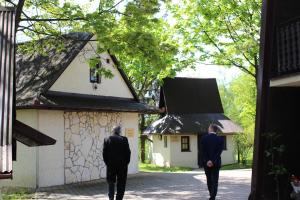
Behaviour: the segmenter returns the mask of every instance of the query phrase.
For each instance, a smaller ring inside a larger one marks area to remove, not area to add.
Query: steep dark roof
[[[159,108],[166,108],[164,115],[162,118],[152,123],[144,132],[144,134],[188,134],[203,133],[207,132],[208,127],[212,122],[220,126],[221,130],[224,134],[230,134],[242,132],[242,128],[223,114],[223,109],[216,81],[217,80],[213,79],[179,78],[177,77],[173,79],[169,78],[164,79],[164,84],[161,90]]]
[[[39,98],[39,95],[43,92],[47,91],[69,65],[87,43],[92,36],[92,34],[88,33],[71,33],[66,35],[65,34],[65,39],[62,39],[64,44],[65,49],[62,51],[57,51],[55,47],[53,47],[47,50],[47,54],[35,53],[26,54],[17,52],[16,57],[17,66],[16,67],[16,100],[17,106],[33,105],[35,100]],[[25,46],[26,44],[20,44]]]
[[[39,99],[40,100],[38,104],[27,106],[19,106],[20,109],[26,109],[30,108],[39,109],[53,109],[58,110],[79,111],[77,110],[86,111],[107,111],[128,112],[151,113],[157,113],[157,109],[150,107],[146,104],[138,102],[133,99],[115,97],[111,97],[91,95],[80,94],[60,92],[49,91],[46,93],[41,95]]]
[[[205,114],[191,114],[175,115],[169,114],[158,120],[152,123],[144,132],[144,134],[189,134],[202,133],[206,133],[208,127],[212,122],[220,126],[222,133],[227,134],[239,133],[243,131],[243,129],[223,114],[219,113],[207,113]]]
[[[122,68],[121,69],[120,63],[116,57],[115,55],[110,54],[111,57],[117,68],[123,79],[126,83],[129,89],[134,97],[135,100],[138,101],[139,101],[138,95],[137,94],[135,90],[129,80],[126,74]]]
[[[13,133],[13,138],[22,143],[30,147],[38,146],[53,145],[56,143],[56,140],[27,125],[17,120],[16,120],[14,124]]]
[[[117,111],[140,112],[146,112],[148,113],[157,112],[156,109],[148,107],[146,104],[140,103],[137,95],[134,89],[130,83],[124,71],[120,67],[118,60],[114,55],[110,55],[117,68],[132,94],[134,98],[132,99],[122,100],[112,97],[95,97],[91,95],[76,95],[65,93],[55,93],[48,91],[49,89],[65,70],[92,37],[93,35],[89,33],[79,32],[81,33],[70,33],[63,36],[64,50],[62,51],[58,51],[53,47],[47,50],[47,54],[45,55],[39,53],[27,54],[17,53],[16,82],[17,97],[16,100],[17,108],[66,109],[102,110]]]
[[[164,79],[164,83],[161,92],[160,104],[160,108],[166,106],[166,112],[170,114],[176,114],[209,113],[223,113],[223,109],[219,93],[217,84],[216,79],[207,79],[185,78],[181,78],[178,77],[174,78],[168,78]]]

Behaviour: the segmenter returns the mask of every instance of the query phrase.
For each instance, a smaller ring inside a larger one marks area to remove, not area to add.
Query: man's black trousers
[[[210,168],[206,167],[204,168],[207,180],[207,185],[210,195],[210,199],[214,200],[217,194],[218,187],[219,173],[220,168],[218,167],[212,167]]]
[[[127,175],[127,169],[128,169],[127,165],[125,166],[119,165],[121,166],[107,166],[107,180],[109,187],[109,191],[108,195],[110,200],[112,200],[114,199],[115,189],[115,182],[117,186],[117,189],[116,200],[122,200],[124,195],[126,185]]]

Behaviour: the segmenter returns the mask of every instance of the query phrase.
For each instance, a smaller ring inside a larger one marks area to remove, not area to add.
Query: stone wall
[[[105,176],[105,165],[102,156],[102,151],[104,138],[110,135],[113,126],[122,124],[122,120],[121,113],[90,112],[64,112],[65,134],[65,183],[73,183],[98,179]]]

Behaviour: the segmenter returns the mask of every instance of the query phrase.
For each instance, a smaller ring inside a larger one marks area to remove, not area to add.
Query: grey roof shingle
[[[216,79],[205,79],[187,78],[178,77],[174,78],[168,78],[164,79],[164,83],[161,90],[162,94],[160,100],[160,107],[166,106],[167,113],[172,114],[181,114],[204,113],[223,113],[223,109],[219,93],[217,84]]]
[[[17,52],[16,57],[16,100],[17,106],[32,105],[34,104],[35,99],[39,98],[39,95],[47,90],[49,86],[53,83],[68,66],[70,63],[78,54],[92,36],[92,34],[88,33],[70,33],[66,35],[63,41],[64,45],[64,51],[57,51],[55,47],[51,47],[51,48],[47,50],[47,56],[37,52],[28,54]],[[25,43],[20,45],[27,45]]]
[[[62,41],[64,45],[64,50],[59,51],[53,46],[46,50],[47,54],[45,55],[37,52],[28,54],[17,53],[16,82],[16,102],[17,108],[22,109],[28,108],[43,109],[86,110],[118,111],[131,112],[135,112],[156,113],[157,109],[149,107],[147,104],[140,103],[138,98],[124,71],[120,68],[119,63],[114,55],[110,55],[116,65],[116,67],[129,88],[134,98],[132,99],[117,99],[113,97],[106,97],[87,95],[75,95],[68,93],[54,93],[48,90],[64,71],[92,37],[91,33],[80,32],[78,33],[70,33],[63,36]],[[48,40],[46,39],[36,42],[41,42],[44,40]],[[20,45],[27,45],[25,43]]]
[[[164,79],[164,84],[161,89],[159,107],[161,108],[165,107],[165,113],[163,113],[161,118],[149,125],[143,133],[146,134],[187,134],[206,133],[208,127],[212,122],[220,126],[222,133],[229,134],[242,132],[243,130],[239,125],[235,123],[223,114],[223,109],[217,85],[216,79],[181,78],[177,77],[175,78],[168,78]]]
[[[180,114],[182,115],[174,114],[169,114],[158,120],[154,122],[149,126],[147,128],[143,133],[146,134],[182,134],[180,133],[189,134],[202,133],[206,133],[208,126],[212,123],[217,124],[221,128],[221,132],[225,134],[230,134],[243,132],[243,129],[223,114],[219,113],[201,113],[199,114]]]

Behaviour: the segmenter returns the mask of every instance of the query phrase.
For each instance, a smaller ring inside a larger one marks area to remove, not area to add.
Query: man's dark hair
[[[209,126],[213,131],[217,133],[221,131],[220,127],[218,125],[214,124],[210,124],[210,126]]]
[[[121,131],[121,126],[115,126],[113,129],[113,133],[119,135],[120,135]]]

